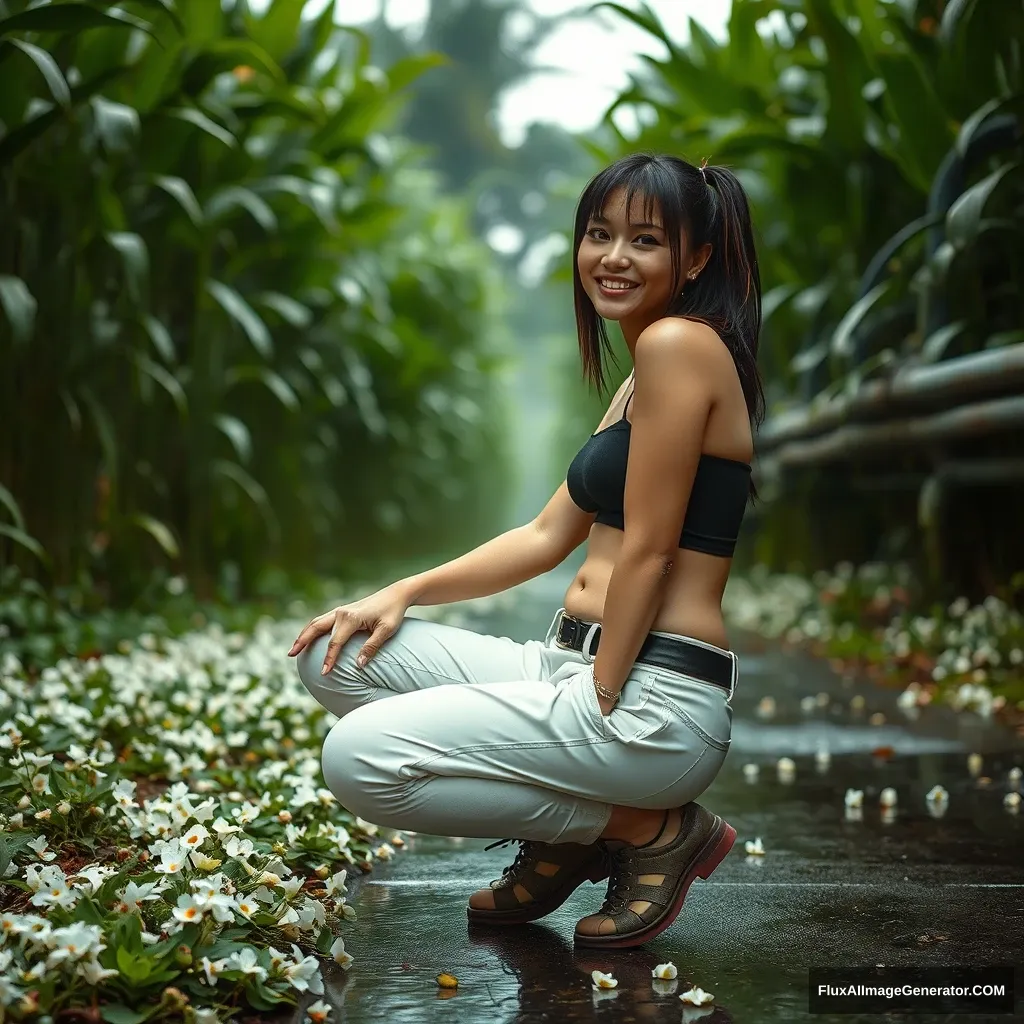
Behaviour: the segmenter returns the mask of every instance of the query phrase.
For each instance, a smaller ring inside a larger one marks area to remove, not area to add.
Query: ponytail
[[[709,241],[712,247],[711,255],[696,281],[686,287],[669,312],[705,321],[717,331],[732,353],[743,391],[750,419],[755,428],[763,422],[765,410],[763,386],[756,363],[761,325],[761,284],[748,199],[740,181],[725,167],[703,165],[695,170],[706,200],[707,218],[693,217],[691,247],[698,248]],[[698,231],[702,219],[706,230]]]

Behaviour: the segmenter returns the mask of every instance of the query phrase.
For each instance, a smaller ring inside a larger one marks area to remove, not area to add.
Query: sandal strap
[[[485,850],[519,841],[521,847],[512,864],[506,867],[501,877],[490,882],[496,910],[509,910],[526,905],[530,900],[521,900],[515,890],[517,885],[523,885],[534,901],[542,898],[548,890],[560,884],[566,871],[595,855],[603,856],[603,848],[574,843],[562,844],[551,844],[521,840],[502,840],[490,845]],[[537,864],[548,863],[558,866],[554,873],[543,874],[537,871]]]

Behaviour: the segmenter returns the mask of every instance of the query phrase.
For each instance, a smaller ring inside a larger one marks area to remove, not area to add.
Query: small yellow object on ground
[[[452,974],[443,973],[438,975],[436,979],[438,986],[444,989],[454,989],[458,987],[458,981]]]

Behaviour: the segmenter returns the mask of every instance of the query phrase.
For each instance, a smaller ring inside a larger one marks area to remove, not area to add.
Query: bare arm
[[[394,586],[410,597],[412,605],[446,604],[499,593],[549,571],[559,564],[588,537],[595,515],[581,510],[573,503],[564,481],[534,520],[497,536],[464,555],[437,567],[398,582]],[[628,378],[612,399],[609,408],[613,407],[628,383]],[[596,430],[601,428],[608,417],[607,410]]]
[[[586,538],[594,515],[583,512],[573,505],[564,482],[539,515],[530,522],[505,532],[457,558],[395,584],[409,596],[411,605],[446,604],[494,594],[508,589],[551,570],[565,559]]]

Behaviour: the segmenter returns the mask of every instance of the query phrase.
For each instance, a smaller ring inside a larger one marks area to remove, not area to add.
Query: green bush
[[[402,140],[388,134],[406,84],[437,61],[423,56],[382,69],[372,65],[365,35],[332,25],[332,5],[315,19],[304,15],[305,0],[276,0],[257,16],[244,1],[166,0],[37,4],[0,0],[0,362],[0,556],[53,585],[94,577],[114,604],[137,598],[155,566],[186,572],[202,597],[211,595],[222,564],[235,564],[244,591],[268,565],[323,574],[379,551],[407,559],[486,531],[504,499],[502,412],[492,384],[500,362],[489,321],[499,295],[486,253],[470,236],[461,204],[443,198]],[[471,485],[486,498],[464,501]]]

